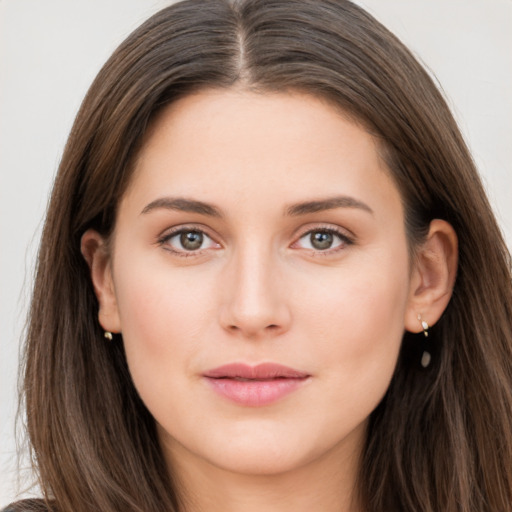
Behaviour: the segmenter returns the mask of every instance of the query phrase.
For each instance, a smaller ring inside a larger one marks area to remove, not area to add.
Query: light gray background
[[[152,13],[171,2],[161,0],[0,0],[0,508],[16,496],[14,423],[18,350],[30,289],[35,255],[48,194],[72,120],[89,85],[102,64],[121,40]],[[478,164],[510,247],[512,240],[512,0],[360,0],[372,13],[399,36],[421,59],[439,80]]]

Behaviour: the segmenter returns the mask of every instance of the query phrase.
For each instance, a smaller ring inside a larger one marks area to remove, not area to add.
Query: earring
[[[421,359],[421,365],[423,368],[427,368],[430,364],[431,360],[431,355],[429,351],[425,350],[424,349]],[[425,338],[428,338],[429,334],[429,326],[427,322],[422,319],[421,315],[418,315],[418,320],[420,323],[423,329],[423,334]]]
[[[422,319],[421,315],[418,315],[418,319],[421,324],[423,329],[423,333],[426,338],[429,336],[429,326],[427,322]]]
[[[104,334],[104,339],[105,337],[108,341],[112,341],[113,337],[113,336],[112,332],[108,331],[105,331]]]

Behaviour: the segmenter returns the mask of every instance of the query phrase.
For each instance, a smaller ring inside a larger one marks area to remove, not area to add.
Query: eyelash
[[[292,246],[297,244],[301,240],[308,236],[310,236],[314,233],[321,233],[333,235],[333,236],[338,238],[340,242],[338,246],[324,250],[316,249],[305,249],[312,251],[315,257],[327,257],[345,249],[349,246],[353,245],[355,242],[354,238],[350,236],[345,232],[330,226],[315,226],[314,228],[310,228],[303,232]]]
[[[169,242],[173,238],[179,235],[186,233],[198,233],[206,237],[215,243],[213,238],[203,229],[196,226],[180,226],[168,232],[163,236],[159,237],[157,241],[158,245],[163,246]],[[163,248],[177,256],[186,258],[200,255],[207,249],[203,249],[188,251],[185,249],[177,250],[169,246]]]
[[[314,233],[323,233],[332,235],[338,238],[340,242],[338,246],[324,250],[318,249],[305,249],[312,251],[315,256],[320,256],[324,257],[329,256],[349,246],[354,244],[354,239],[346,234],[346,233],[332,227],[317,226],[317,227],[309,229],[303,232],[291,246],[292,247],[297,244],[308,235],[310,236]],[[163,246],[169,242],[173,238],[181,234],[194,232],[206,237],[216,244],[218,244],[204,229],[194,226],[180,226],[160,237],[157,240],[158,245]],[[179,250],[167,246],[165,249],[177,256],[186,258],[200,255],[209,248],[194,250],[189,251],[185,249]]]

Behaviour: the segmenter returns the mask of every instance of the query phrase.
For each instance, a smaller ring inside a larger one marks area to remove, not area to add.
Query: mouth
[[[203,376],[212,389],[224,398],[241,405],[252,407],[268,405],[281,399],[299,389],[312,376],[304,372],[285,366],[273,363],[264,363],[254,366],[247,365],[242,363],[232,363],[205,372]]]

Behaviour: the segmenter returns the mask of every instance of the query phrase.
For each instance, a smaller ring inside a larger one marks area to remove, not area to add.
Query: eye
[[[204,232],[197,229],[182,228],[169,234],[167,234],[159,240],[160,244],[165,246],[176,253],[190,253],[199,252],[206,249],[217,248],[220,246],[215,242]]]
[[[330,250],[334,250],[351,244],[352,242],[348,237],[333,229],[314,229],[316,230],[311,230],[304,234],[296,243],[298,247],[310,250],[326,252]]]

